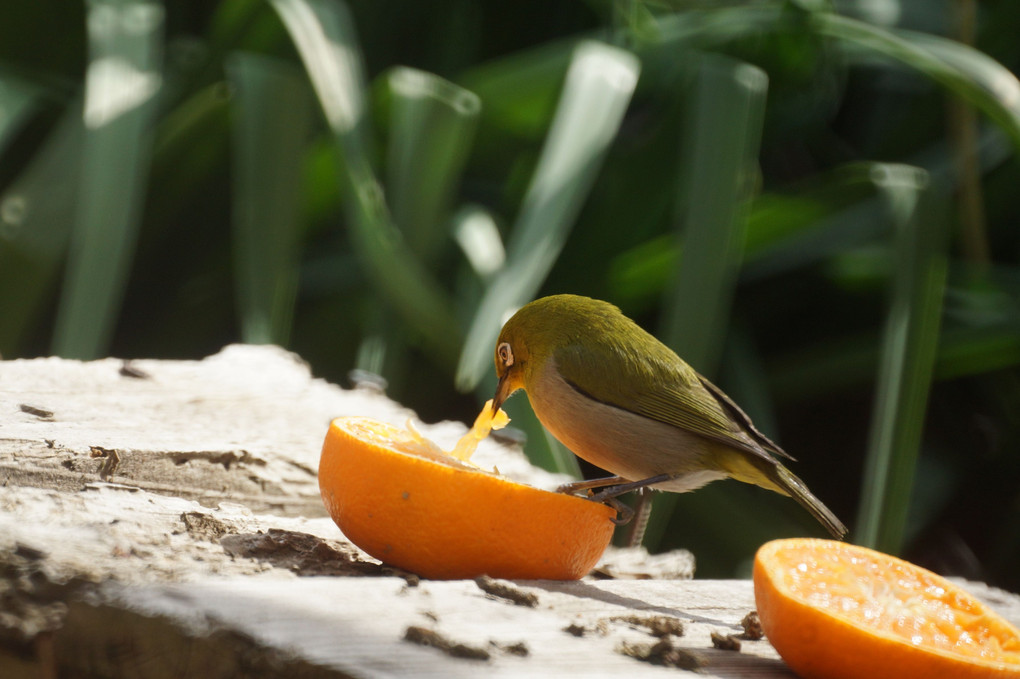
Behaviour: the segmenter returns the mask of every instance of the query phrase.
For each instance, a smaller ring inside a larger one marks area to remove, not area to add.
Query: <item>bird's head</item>
[[[494,358],[498,383],[493,402],[494,412],[513,393],[519,389],[527,390],[532,376],[539,374],[546,361],[558,350],[584,339],[592,330],[593,319],[605,314],[606,308],[619,312],[611,305],[584,297],[569,295],[554,295],[531,302],[520,309],[504,324],[496,344]]]
[[[517,325],[512,325],[513,318],[504,325],[496,344],[494,360],[498,382],[492,405],[493,412],[497,411],[508,397],[519,389],[525,388],[525,376],[530,355],[526,338]]]

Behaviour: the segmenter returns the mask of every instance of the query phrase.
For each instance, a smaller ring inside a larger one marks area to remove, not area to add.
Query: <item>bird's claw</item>
[[[574,482],[561,485],[557,488],[556,492],[578,496],[607,505],[617,512],[617,517],[610,520],[617,525],[625,525],[631,521],[635,513],[633,509],[616,498],[621,493],[613,491],[627,480],[617,476],[606,478]],[[598,493],[594,491],[598,488],[604,489]]]
[[[628,524],[632,519],[635,513],[634,509],[614,497],[599,501],[615,510],[618,515],[614,518],[610,519],[615,525],[620,526]],[[590,499],[597,501],[594,496]]]
[[[619,476],[577,481],[560,485],[555,492],[585,497],[590,496],[593,489],[618,485],[627,481]]]
[[[625,525],[633,518],[635,511],[627,505],[619,501],[617,497],[628,492],[650,487],[656,484],[671,480],[674,476],[667,474],[660,474],[638,481],[631,481],[619,476],[575,482],[564,484],[557,488],[557,492],[581,496],[596,502],[604,503],[617,511],[617,517],[612,521],[618,525]],[[598,487],[602,490],[594,492]]]

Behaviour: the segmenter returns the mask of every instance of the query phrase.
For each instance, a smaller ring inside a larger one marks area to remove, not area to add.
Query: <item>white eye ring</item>
[[[497,347],[497,354],[505,367],[511,367],[514,363],[514,356],[511,348],[508,343],[504,342]]]

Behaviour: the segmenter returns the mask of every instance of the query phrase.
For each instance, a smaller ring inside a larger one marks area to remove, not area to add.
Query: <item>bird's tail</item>
[[[787,494],[793,498],[818,520],[837,539],[843,539],[849,530],[807,487],[800,479],[780,463],[776,462],[769,476],[771,481],[777,485],[783,493]]]
[[[757,455],[733,448],[722,448],[715,451],[715,459],[721,470],[737,480],[756,485],[792,497],[819,521],[836,539],[843,539],[848,532],[846,526],[807,488],[806,484],[774,458],[766,454]]]

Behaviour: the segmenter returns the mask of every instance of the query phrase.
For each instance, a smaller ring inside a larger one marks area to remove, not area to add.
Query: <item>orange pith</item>
[[[790,667],[803,678],[849,679],[853,677],[904,679],[911,677],[1007,677],[1020,678],[1020,631],[959,587],[932,572],[880,552],[832,540],[792,539],[771,541],[760,548],[754,560],[754,585],[756,604],[766,636]]]
[[[408,431],[369,418],[345,417],[334,419],[325,438],[319,469],[320,494],[332,518],[352,542],[381,561],[430,578],[449,579],[482,576],[522,579],[578,579],[595,565],[612,536],[614,510],[584,499],[546,491],[513,482],[428,450]]]

